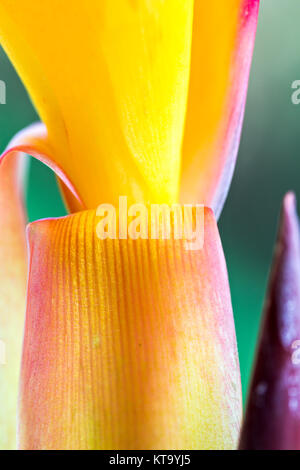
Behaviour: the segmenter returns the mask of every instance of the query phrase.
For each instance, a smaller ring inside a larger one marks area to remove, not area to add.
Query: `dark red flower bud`
[[[288,193],[285,197],[282,210],[279,232],[274,255],[274,259],[264,311],[263,319],[244,423],[241,435],[240,449],[300,449],[300,236],[295,197],[293,193]]]

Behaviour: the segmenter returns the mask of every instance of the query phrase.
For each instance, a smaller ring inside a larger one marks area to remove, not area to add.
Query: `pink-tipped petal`
[[[182,151],[182,167],[181,200],[186,203],[202,203],[213,208],[216,218],[220,215],[231,181],[238,151],[248,86],[249,73],[252,59],[260,0],[212,0],[205,2],[196,0],[195,4],[190,86],[185,129]]]

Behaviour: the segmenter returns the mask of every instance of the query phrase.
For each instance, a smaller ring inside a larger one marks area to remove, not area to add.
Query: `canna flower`
[[[29,272],[18,420],[18,446],[23,449],[174,449],[234,448],[237,444],[241,415],[240,381],[234,328],[226,268],[215,219],[220,213],[231,179],[239,141],[258,12],[258,0],[186,0],[129,0],[49,1],[19,0],[17,9],[12,0],[2,0],[0,6],[0,40],[23,80],[43,122],[18,134],[1,158],[24,152],[38,158],[56,171],[70,215],[60,219],[38,221],[28,226]],[[185,251],[183,240],[143,240],[100,240],[97,236],[97,206],[103,203],[117,206],[121,195],[126,195],[129,203],[159,204],[204,203],[204,247],[196,252]]]

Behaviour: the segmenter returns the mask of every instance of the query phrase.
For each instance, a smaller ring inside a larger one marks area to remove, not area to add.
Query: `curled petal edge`
[[[60,165],[56,163],[52,157],[53,153],[48,137],[46,126],[41,123],[34,123],[16,134],[0,157],[0,164],[9,157],[18,154],[28,154],[35,158],[50,168],[54,172],[61,182],[62,187],[64,190],[63,192],[68,194],[67,201],[68,206],[74,207],[78,210],[84,210],[85,206],[77,190]]]

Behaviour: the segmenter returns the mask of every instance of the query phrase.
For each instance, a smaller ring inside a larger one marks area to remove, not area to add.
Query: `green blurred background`
[[[299,24],[300,12],[300,0],[262,0],[259,20],[258,31],[251,74],[245,120],[237,166],[228,199],[219,224],[228,266],[236,324],[242,376],[243,391],[245,397],[251,368],[272,252],[281,200],[286,190],[293,189],[300,196],[299,162],[300,136],[298,129],[300,121],[300,106],[293,105],[291,101],[291,85],[294,80],[300,79],[300,58],[299,54],[300,32]],[[0,152],[4,148],[12,136],[19,130],[38,118],[22,85],[4,53],[0,49],[0,79],[5,81],[7,86],[7,105],[0,105]],[[54,175],[47,167],[34,160],[30,160],[29,177],[26,192],[26,199],[30,221],[45,217],[65,215],[65,210],[58,192]]]

